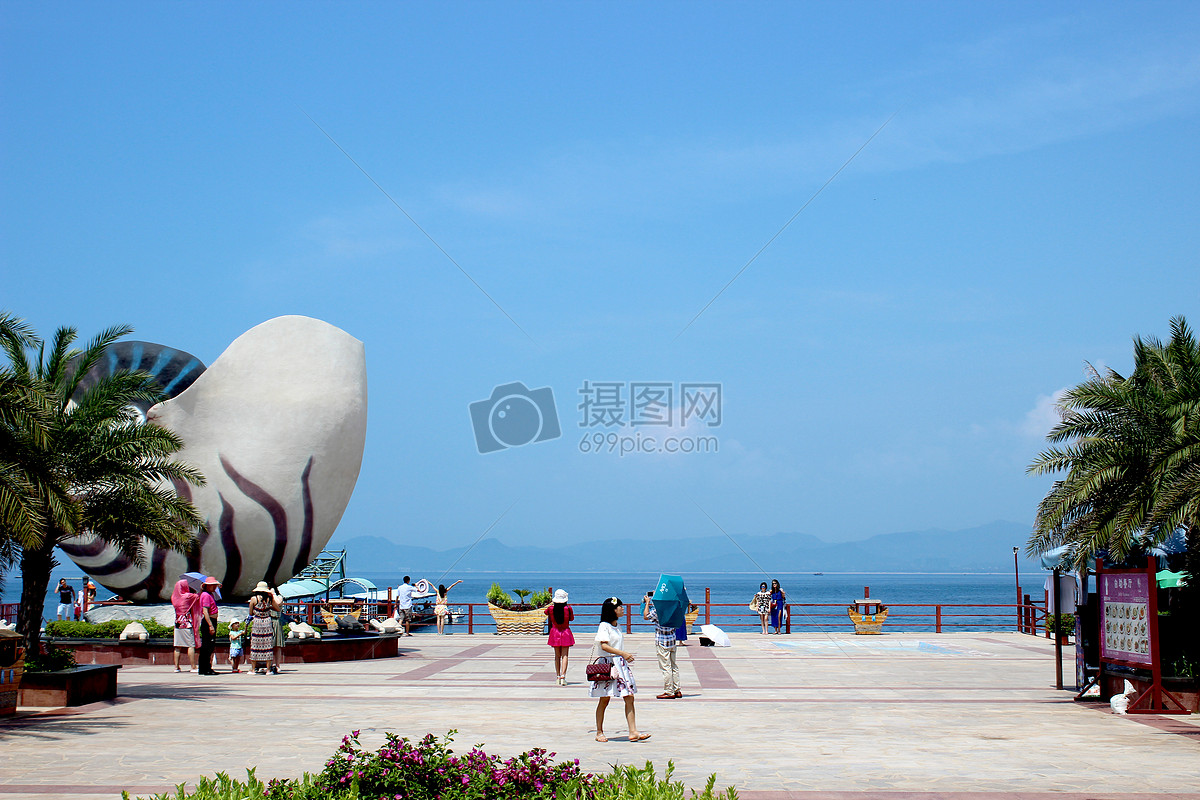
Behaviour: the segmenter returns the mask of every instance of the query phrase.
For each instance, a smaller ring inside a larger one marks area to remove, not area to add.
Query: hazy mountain
[[[830,543],[810,534],[784,533],[762,536],[714,536],[664,540],[623,539],[586,542],[559,547],[512,546],[488,537],[467,552],[465,547],[442,550],[416,544],[398,543],[380,536],[334,537],[328,547],[348,550],[348,561],[355,572],[392,572],[417,574],[454,568],[455,572],[530,571],[610,571],[614,570],[684,572],[755,571],[757,565],[767,572],[1005,572],[1013,568],[1012,546],[1024,547],[1030,526],[999,520],[980,527],[957,531],[931,530],[881,534],[863,540]]]

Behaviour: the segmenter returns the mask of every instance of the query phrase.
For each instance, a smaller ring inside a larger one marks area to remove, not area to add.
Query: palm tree
[[[11,379],[31,397],[41,395],[48,399],[45,436],[21,440],[30,468],[25,470],[28,495],[38,511],[32,530],[6,526],[3,537],[20,546],[23,587],[18,625],[31,652],[38,652],[44,598],[55,563],[54,550],[60,542],[85,532],[117,546],[133,563],[142,563],[142,537],[163,548],[190,550],[202,520],[192,504],[176,495],[171,482],[203,485],[203,477],[195,469],[171,458],[184,445],[174,433],[151,424],[141,425],[131,406],[135,401],[158,402],[163,396],[147,373],[119,371],[81,391],[80,382],[96,364],[108,346],[132,330],[121,325],[102,332],[81,350],[72,347],[77,335],[73,328],[59,328],[48,351],[43,342],[0,336],[0,344],[8,358]]]
[[[1055,445],[1042,452],[1027,470],[1034,474],[1066,473],[1040,502],[1034,530],[1026,549],[1032,555],[1066,544],[1077,568],[1102,549],[1117,559],[1167,538],[1180,528],[1187,530],[1189,584],[1200,584],[1200,349],[1183,316],[1171,320],[1172,339],[1164,346],[1159,340],[1134,338],[1134,369],[1128,378],[1110,369],[1068,391],[1060,403],[1063,419],[1046,438]]]

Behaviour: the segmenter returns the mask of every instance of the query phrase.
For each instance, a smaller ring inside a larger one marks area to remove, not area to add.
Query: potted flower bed
[[[521,599],[521,603],[514,603],[511,596],[502,589],[498,583],[493,583],[486,596],[489,612],[495,621],[497,634],[540,634],[543,630],[546,619],[544,608],[549,604],[551,597],[548,591],[533,592],[529,590],[521,589],[513,590]],[[531,595],[530,602],[524,602]]]

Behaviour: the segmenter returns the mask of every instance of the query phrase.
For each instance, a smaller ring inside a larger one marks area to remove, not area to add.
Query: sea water
[[[935,630],[934,605],[943,604],[943,630],[1001,629],[1015,623],[1016,580],[1013,574],[979,573],[776,573],[769,576],[753,572],[691,573],[683,576],[691,602],[703,605],[707,596],[713,605],[714,624],[744,626],[758,623],[746,607],[762,581],[779,580],[793,609],[793,629],[842,630],[849,624],[845,607],[866,594],[891,607],[890,628],[917,631]],[[435,586],[464,580],[449,593],[451,607],[485,603],[488,589],[496,582],[517,601],[516,589],[565,588],[582,619],[593,617],[606,597],[620,597],[634,614],[646,592],[655,589],[658,572],[465,572],[456,574],[411,574],[414,583],[423,578]],[[60,577],[65,577],[78,594],[82,582],[79,568],[57,568],[53,574],[43,611],[46,621],[56,619],[57,593],[53,591]],[[372,582],[386,598],[386,589],[402,583],[402,573],[351,572],[353,576]],[[0,603],[16,603],[20,600],[20,573],[9,573],[0,592]],[[1041,601],[1044,574],[1024,574],[1020,576],[1023,593]],[[475,623],[484,629],[491,624],[484,608],[475,606]],[[109,594],[101,587],[99,597],[104,600]],[[347,587],[347,593],[353,593],[358,587]]]

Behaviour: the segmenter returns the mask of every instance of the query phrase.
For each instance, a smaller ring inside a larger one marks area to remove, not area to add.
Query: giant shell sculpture
[[[207,369],[194,356],[165,346],[142,342],[122,342],[113,346],[90,378],[118,369],[141,369],[155,375],[169,399],[143,411],[148,422],[176,431],[185,443],[177,458],[199,468],[208,482],[202,487],[177,486],[207,519],[196,553],[184,554],[143,543],[144,564],[136,565],[114,548],[85,535],[65,542],[61,548],[79,567],[111,591],[133,601],[169,600],[172,586],[182,573],[197,571],[220,578],[225,596],[247,596],[259,580],[280,584],[307,566],[332,536],[349,501],[359,473],[365,444],[367,397],[365,354],[362,342],[327,322],[300,316],[285,316],[266,321],[243,334]]]

